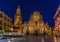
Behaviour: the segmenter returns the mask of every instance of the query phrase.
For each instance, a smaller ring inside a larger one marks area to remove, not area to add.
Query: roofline
[[[12,21],[12,18],[11,18],[6,14],[2,11],[0,9],[0,12],[4,14],[6,16]]]
[[[57,14],[60,9],[60,5],[59,5],[57,10],[54,16],[54,20],[58,14]]]

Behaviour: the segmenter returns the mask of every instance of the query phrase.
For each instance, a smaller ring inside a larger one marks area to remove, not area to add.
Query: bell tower
[[[19,4],[18,7],[16,11],[16,13],[14,19],[14,26],[16,27],[20,27],[22,23],[22,21],[21,10]]]

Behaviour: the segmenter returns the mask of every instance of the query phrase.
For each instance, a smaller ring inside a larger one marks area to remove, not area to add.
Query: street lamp
[[[13,31],[13,28],[11,28],[11,31]]]

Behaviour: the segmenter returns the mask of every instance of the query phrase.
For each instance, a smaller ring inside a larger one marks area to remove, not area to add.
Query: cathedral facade
[[[46,25],[43,20],[43,18],[40,12],[39,11],[35,11],[32,13],[30,18],[28,22],[24,22],[24,24],[22,23],[22,19],[20,6],[19,5],[16,11],[16,13],[14,19],[14,31],[26,34],[28,32],[31,34],[33,34],[37,32],[39,34],[43,34],[45,31],[47,33],[49,29],[50,31],[48,23],[47,25]]]
[[[43,33],[44,29],[44,24],[42,16],[41,17],[40,12],[36,11],[34,11],[31,16],[29,22],[28,20],[28,24],[29,32],[32,33],[38,32],[39,33]]]

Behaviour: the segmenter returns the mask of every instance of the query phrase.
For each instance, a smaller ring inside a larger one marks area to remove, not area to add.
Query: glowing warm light
[[[10,29],[13,31],[13,28]]]
[[[60,28],[60,25],[59,26]]]
[[[26,31],[29,31],[30,35],[31,33],[35,33],[37,30],[38,35],[39,33],[43,34],[44,32],[49,33],[50,30],[51,32],[51,29],[49,29],[49,25],[44,23],[43,20],[43,18],[41,14],[39,13],[41,12],[35,11],[34,11],[30,18],[30,20],[26,23],[23,24],[23,26],[21,26],[22,24],[22,20],[21,11],[19,7],[18,6],[16,13],[14,21],[14,26],[16,27],[20,26],[19,27],[19,29],[17,28],[16,31],[19,32],[17,31],[22,32],[23,30],[23,33],[26,33]],[[11,30],[13,30],[12,28]],[[20,12],[19,13],[19,11],[20,11]],[[23,28],[23,29],[22,30],[22,28]]]

